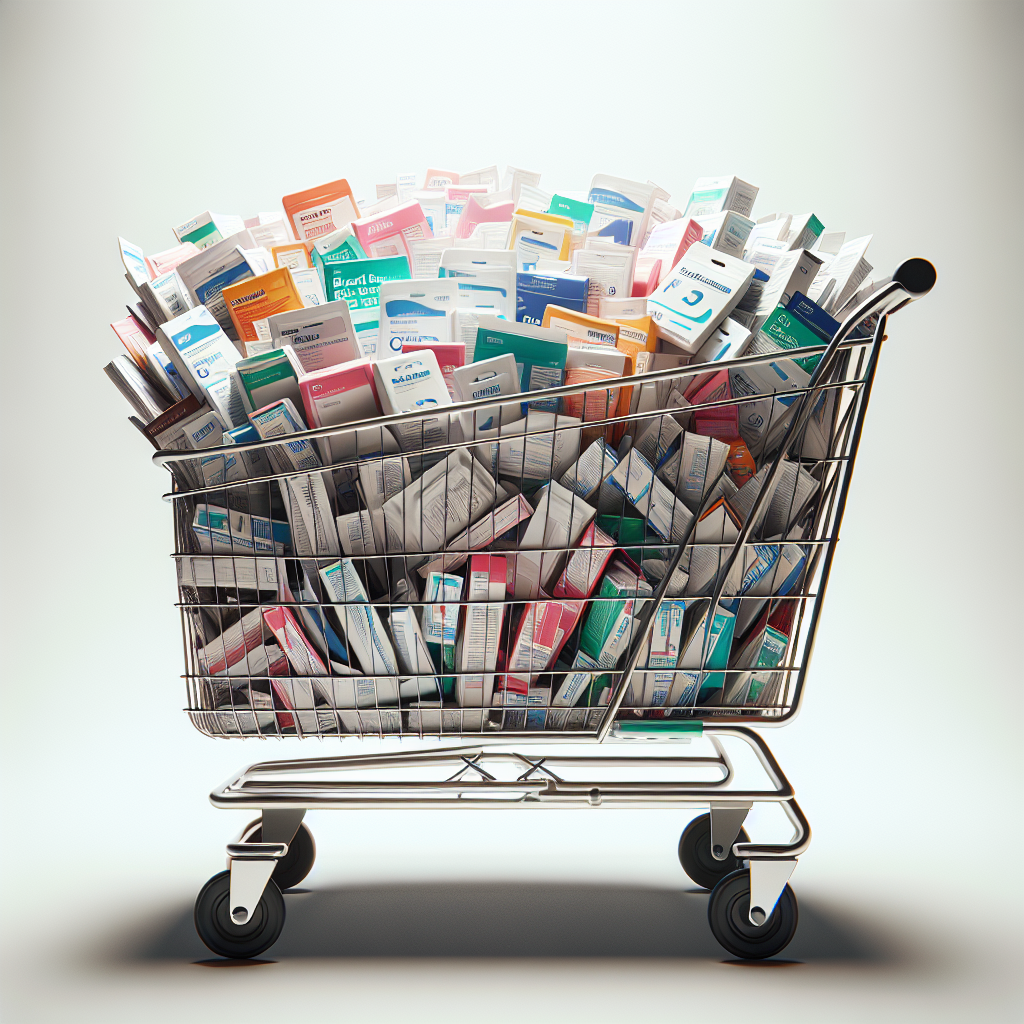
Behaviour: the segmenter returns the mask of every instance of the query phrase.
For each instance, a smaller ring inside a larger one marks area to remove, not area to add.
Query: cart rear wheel
[[[751,924],[748,917],[750,901],[750,870],[742,869],[727,876],[714,889],[709,900],[708,911],[709,924],[716,939],[732,955],[746,959],[762,959],[776,955],[787,946],[795,934],[798,923],[797,900],[791,888],[787,884],[770,916],[760,927]]]
[[[711,841],[711,814],[703,814],[692,820],[683,832],[679,843],[678,854],[680,862],[685,872],[696,884],[708,889],[713,889],[724,877],[742,868],[742,862],[730,853],[723,861],[716,860],[712,854]],[[741,842],[750,842],[747,833],[741,828],[736,841]]]
[[[228,958],[249,958],[257,956],[272,946],[282,932],[285,919],[285,907],[281,892],[274,881],[270,879],[250,920],[244,925],[235,925],[230,916],[229,898],[230,892],[230,871],[224,871],[214,876],[204,885],[197,898],[194,909],[194,921],[197,932],[208,948],[218,955]]]
[[[289,845],[288,853],[277,864],[271,877],[282,891],[295,887],[308,875],[314,863],[316,854],[315,842],[311,832],[303,821]],[[258,819],[250,823],[243,834],[243,841],[247,843],[257,843],[262,841],[261,823]]]

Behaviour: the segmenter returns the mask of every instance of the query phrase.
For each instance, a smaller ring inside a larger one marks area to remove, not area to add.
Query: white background
[[[1020,326],[1021,5],[950,3],[252,3],[4,3],[0,11],[3,105],[2,376],[4,1021],[323,1019],[650,1020],[1016,1020],[1020,1011]],[[911,254],[932,258],[939,271],[935,293],[891,320],[801,718],[769,737],[814,827],[815,840],[793,878],[805,921],[782,967],[736,967],[707,939],[702,897],[688,893],[673,850],[683,821],[671,813],[311,815],[321,852],[305,896],[293,897],[276,964],[209,971],[188,919],[192,900],[242,819],[209,807],[207,791],[248,760],[335,752],[339,745],[215,743],[194,731],[185,718],[166,484],[100,367],[120,350],[109,324],[132,298],[116,252],[119,232],[154,253],[173,244],[170,226],[204,209],[247,214],[276,207],[283,194],[346,176],[361,197],[402,171],[437,166],[465,170],[496,162],[541,170],[545,188],[584,189],[595,171],[658,182],[682,199],[698,175],[735,173],[761,187],[754,213],[813,210],[829,229],[875,234],[868,258],[883,274]]]

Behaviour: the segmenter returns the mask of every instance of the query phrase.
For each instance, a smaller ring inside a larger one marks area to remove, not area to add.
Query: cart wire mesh
[[[791,360],[773,352],[592,383],[559,387],[290,434],[242,445],[156,454],[172,474],[175,545],[188,715],[201,733],[220,738],[383,736],[599,741],[624,722],[782,725],[797,714],[887,318],[861,308],[826,345],[803,349]],[[784,363],[804,369],[804,386],[750,388]],[[719,446],[739,421],[748,456],[722,461]],[[588,453],[600,482],[584,481],[580,461]],[[524,543],[531,518],[544,514],[543,532]]]

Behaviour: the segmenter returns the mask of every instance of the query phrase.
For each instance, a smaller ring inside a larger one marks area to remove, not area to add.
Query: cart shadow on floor
[[[598,958],[726,958],[707,925],[707,893],[627,886],[478,882],[453,884],[378,884],[286,893],[287,919],[283,934],[263,959],[320,958]],[[903,958],[887,943],[829,909],[802,900],[798,933],[781,958],[786,961],[892,964]],[[189,906],[134,940],[117,959],[144,962],[175,960],[204,961],[212,956],[196,935]]]

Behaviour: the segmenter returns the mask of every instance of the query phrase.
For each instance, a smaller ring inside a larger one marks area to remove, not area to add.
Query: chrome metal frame
[[[614,743],[606,753],[578,756],[557,751],[523,753],[508,744],[428,748],[408,752],[260,762],[237,772],[209,795],[218,809],[260,809],[264,826],[260,844],[240,840],[229,845],[232,917],[240,924],[248,920],[279,857],[286,855],[287,847],[307,810],[449,809],[472,810],[690,808],[704,805],[710,808],[713,856],[722,861],[730,854],[748,862],[757,899],[752,898],[751,921],[756,924],[770,915],[801,853],[810,843],[810,826],[795,799],[793,788],[762,736],[747,727],[711,726],[692,730],[687,738],[708,740],[712,754],[668,753],[640,754]],[[780,805],[793,828],[793,837],[784,844],[736,842],[748,812],[756,802]],[[734,789],[735,769],[723,740],[738,740],[754,753],[768,783],[765,789]],[[637,770],[660,772],[719,772],[717,780],[622,779],[606,776]],[[300,775],[351,774],[357,778],[299,779]],[[565,777],[571,772],[584,772],[583,780]],[[646,738],[664,741],[664,736],[652,732]]]

